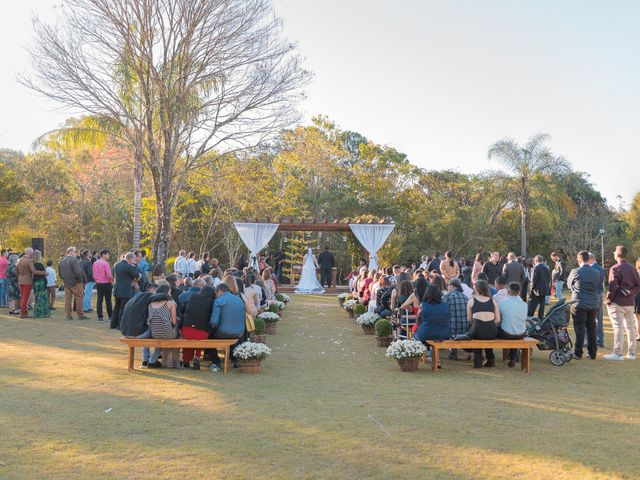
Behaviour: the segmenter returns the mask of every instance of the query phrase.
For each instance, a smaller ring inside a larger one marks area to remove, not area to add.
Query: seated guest
[[[400,309],[406,309],[413,310],[413,313],[417,315],[421,302],[422,302],[428,286],[428,283],[423,277],[419,277],[415,282],[414,290],[405,302],[400,305]]]
[[[436,285],[440,290],[442,295],[446,294],[447,292],[447,288],[446,283],[444,278],[436,273],[432,273],[430,277],[430,284]]]
[[[478,275],[478,280],[483,280],[488,282],[488,277],[486,273],[482,272],[481,271]],[[497,290],[489,285],[489,289],[491,296],[494,296],[497,292]]]
[[[241,339],[245,332],[245,306],[241,298],[231,293],[230,289],[227,283],[223,281],[216,289],[216,298],[214,302],[209,323],[212,333],[210,338],[227,339]],[[212,349],[211,354],[212,365],[210,366],[211,371],[216,372],[220,370],[220,363],[216,349]],[[240,365],[237,361],[233,360],[234,367]],[[231,347],[231,351],[239,343],[239,341]],[[224,278],[234,278],[229,275]]]
[[[191,296],[196,293],[199,293],[205,285],[204,280],[198,278],[191,282],[191,287],[186,291],[181,293],[178,299],[178,317],[183,318],[185,312],[186,304]],[[191,278],[188,279],[191,280]]]
[[[166,278],[161,264],[156,264],[153,269],[152,274],[152,281],[157,284],[160,280],[165,280]]]
[[[391,296],[394,289],[392,286],[388,276],[385,275],[381,277],[379,283],[379,287],[377,291],[376,307],[375,312],[382,317],[388,318],[391,314]]]
[[[190,277],[184,277],[182,280],[177,283],[179,289],[182,292],[188,291],[192,286],[193,284],[193,279]]]
[[[449,311],[449,325],[451,337],[468,332],[469,324],[467,316],[467,305],[468,299],[463,292],[462,283],[459,279],[454,279],[449,282],[447,294],[444,295],[443,300],[447,303]],[[458,349],[451,349],[449,353],[449,359],[454,360],[458,360]]]
[[[170,274],[172,275],[167,276],[166,280],[170,286],[170,294],[177,305],[179,296],[182,292],[178,287],[178,279],[179,281],[178,275],[174,274]],[[159,284],[162,282],[158,282],[158,286]]]
[[[261,301],[262,291],[260,287],[255,284],[255,275],[251,272],[244,274],[243,276],[245,287],[245,294],[250,301],[252,301],[256,309],[259,311],[261,310]]]
[[[495,286],[497,290],[497,293],[493,295],[494,300],[499,304],[508,297],[507,281],[506,276],[500,275],[495,278]]]
[[[449,325],[449,307],[447,303],[442,300],[442,295],[440,289],[434,285],[429,285],[425,292],[418,317],[418,328],[413,339],[424,342],[428,340],[445,340],[451,338],[451,333]]]
[[[178,331],[177,308],[176,303],[171,299],[164,299],[162,300],[154,299],[149,303],[147,324],[151,330],[151,337],[155,339],[174,339],[178,337]],[[161,350],[165,368],[179,368],[179,348],[166,348]],[[157,293],[161,293],[168,294],[170,289],[169,284],[162,284],[157,289]]]
[[[181,323],[182,327],[181,332],[182,337],[186,339],[203,340],[208,339],[210,334],[209,323],[215,298],[215,290],[206,284],[199,292],[195,292],[191,295],[186,303],[184,317]],[[200,363],[201,349],[183,348],[183,368],[190,368],[190,362],[193,358],[193,367],[196,371],[200,369]]]
[[[474,294],[467,304],[467,316],[470,320],[471,324],[470,332],[473,339],[492,340],[497,338],[497,326],[500,322],[500,314],[497,302],[492,298],[489,290],[489,286],[486,280],[478,280],[474,287]],[[493,349],[484,349],[486,357],[485,367],[495,367],[495,358]],[[474,368],[482,368],[482,349],[474,349]]]
[[[499,310],[501,321],[498,336],[503,339],[516,340],[524,338],[526,330],[527,310],[527,304],[520,298],[520,285],[513,281],[508,288],[508,297],[499,304]],[[509,349],[509,367],[514,367],[518,356],[518,349]]]

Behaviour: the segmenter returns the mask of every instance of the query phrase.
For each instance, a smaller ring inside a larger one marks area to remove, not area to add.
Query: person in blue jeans
[[[560,300],[564,297],[563,292],[563,288],[565,283],[567,279],[566,264],[564,260],[555,252],[551,253],[551,258],[555,264],[554,269],[552,273],[552,282],[554,285],[556,298]]]
[[[597,263],[595,254],[589,252],[589,262],[590,266],[598,271],[600,275],[600,279],[597,290],[598,296],[597,328],[597,347],[604,347],[604,335],[603,312],[603,295],[604,283],[606,275],[604,268]]]

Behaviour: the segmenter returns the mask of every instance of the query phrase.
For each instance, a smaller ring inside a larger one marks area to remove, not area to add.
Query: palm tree
[[[521,147],[512,139],[503,139],[493,144],[488,151],[488,156],[490,160],[495,158],[502,162],[511,175],[507,185],[516,198],[521,216],[521,255],[526,257],[526,237],[527,219],[531,196],[531,182],[540,177],[547,177],[551,175],[566,173],[570,168],[568,161],[563,157],[554,155],[544,144],[550,139],[550,135],[541,133],[531,137],[525,145]]]

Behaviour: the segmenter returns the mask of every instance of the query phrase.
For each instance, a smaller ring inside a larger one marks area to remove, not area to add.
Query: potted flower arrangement
[[[353,299],[349,299],[344,302],[343,307],[348,313],[351,318],[355,317],[354,316],[353,308],[357,305],[358,305],[357,301]]]
[[[359,303],[356,303],[353,308],[353,313],[352,318],[356,316],[356,318],[365,313],[366,309],[364,305]]]
[[[363,331],[365,335],[374,335],[374,326],[376,322],[380,317],[374,313],[363,313],[356,319],[356,323],[361,326]]]
[[[254,319],[255,329],[250,336],[251,341],[255,343],[261,343],[266,344],[266,323],[263,318],[260,318],[259,316]]]
[[[275,313],[277,314],[280,310],[279,306],[277,302],[271,302],[268,307],[267,310],[268,312]]]
[[[392,340],[392,325],[386,318],[380,318],[375,322],[374,326],[377,343],[378,347],[387,347],[391,344]]]
[[[276,313],[269,311],[258,314],[256,318],[260,318],[265,322],[266,326],[265,333],[269,335],[276,333],[276,322],[280,321],[280,316]]]
[[[263,343],[245,342],[235,348],[233,352],[234,356],[239,360],[242,373],[259,373],[261,370],[261,361],[271,354],[271,349]]]
[[[276,293],[275,295],[275,299],[286,304],[290,302],[291,298],[287,295],[282,293]]]
[[[402,371],[407,372],[412,372],[417,371],[420,359],[420,358],[426,351],[426,347],[420,342],[413,340],[399,340],[390,344],[386,351],[385,356],[396,359]]]
[[[345,301],[346,301],[352,298],[350,293],[346,293],[346,292],[338,295],[337,297],[341,307],[343,307]]]
[[[277,301],[273,302],[278,306],[278,311],[280,311],[284,310],[286,304],[284,302],[275,300]]]

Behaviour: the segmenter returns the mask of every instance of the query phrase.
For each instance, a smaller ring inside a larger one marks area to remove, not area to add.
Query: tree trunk
[[[521,256],[526,258],[527,254],[526,248],[527,248],[526,228],[527,224],[528,205],[524,204],[521,208]]]
[[[141,219],[142,197],[142,186],[144,170],[142,160],[136,151],[135,158],[134,185],[134,213],[133,236],[133,250],[139,250],[141,241]]]
[[[157,234],[155,241],[153,254],[154,258],[154,263],[162,265],[164,270],[168,255],[168,251],[170,235],[171,221],[171,213],[172,207],[169,190],[168,188],[160,188],[159,185],[155,185],[156,208]],[[155,175],[154,184],[159,179]]]

